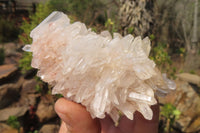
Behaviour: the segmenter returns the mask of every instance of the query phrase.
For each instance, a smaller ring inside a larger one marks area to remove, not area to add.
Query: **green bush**
[[[14,128],[19,130],[20,128],[20,123],[17,118],[16,116],[10,116],[7,121],[7,124]]]
[[[49,5],[50,3],[51,9],[61,11],[71,16],[70,20],[71,19],[74,19],[85,23],[89,25],[94,18],[95,18],[96,13],[102,11],[102,9],[105,10],[105,4],[98,0],[65,0],[50,0]]]
[[[0,16],[0,40],[1,44],[3,42],[8,42],[17,40],[17,39],[19,32],[19,28],[15,25],[14,21],[12,21],[6,18],[8,16],[4,17]]]
[[[27,71],[32,69],[31,65],[32,53],[28,52],[24,52],[22,59],[19,61],[19,66],[21,69],[22,73],[26,73]]]
[[[167,118],[170,119],[176,118],[175,119],[179,118],[179,117],[181,113],[180,111],[176,109],[176,107],[171,104],[167,103],[169,104],[165,104],[161,109],[161,115],[162,115]]]
[[[167,45],[162,43],[158,43],[158,45],[152,48],[150,56],[150,59],[154,60],[156,64],[161,70],[164,68],[168,69],[169,65],[172,63],[171,58],[169,55],[167,49],[168,51]]]
[[[171,104],[165,104],[161,109],[161,113],[160,111],[161,116],[162,116],[166,119],[165,122],[165,132],[171,132],[173,130],[172,127],[175,122],[175,120],[177,120],[181,114],[181,113],[180,111],[176,109],[176,107]]]
[[[112,21],[109,17],[105,23],[105,28],[112,34],[115,32],[117,32],[117,27],[114,21]]]
[[[37,130],[32,131],[34,132],[29,131],[28,133],[39,133],[39,131]]]

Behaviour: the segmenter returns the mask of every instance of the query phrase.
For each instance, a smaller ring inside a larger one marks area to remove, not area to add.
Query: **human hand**
[[[124,116],[121,119],[118,126],[117,127],[115,126],[113,121],[112,120],[109,116],[105,116],[107,117],[103,119],[92,119],[89,112],[86,109],[86,108],[81,105],[77,103],[75,103],[64,98],[60,98],[56,103],[55,105],[55,109],[57,113],[62,120],[63,121],[61,125],[59,133],[156,133],[158,132],[159,114],[159,108],[158,104],[156,105],[151,106],[151,107],[153,111],[153,119],[151,120],[146,120],[139,112],[135,112],[134,115],[134,120],[130,120]]]

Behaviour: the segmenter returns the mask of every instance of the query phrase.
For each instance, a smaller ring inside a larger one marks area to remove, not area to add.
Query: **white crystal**
[[[32,52],[31,49],[31,45],[27,44],[28,45],[25,45],[22,49],[27,52]]]
[[[133,92],[130,92],[129,94],[129,98],[132,100],[139,100],[151,102],[151,99],[153,99],[149,96],[148,96],[141,94]]]
[[[31,37],[34,39],[30,50],[30,46],[25,46],[25,50],[33,51],[32,67],[39,69],[38,74],[43,80],[54,86],[52,94],[57,94],[58,93],[72,100],[85,106],[90,113],[92,117],[104,118],[106,113],[110,115],[113,121],[117,122],[119,118],[119,111],[132,120],[134,111],[140,111],[146,119],[152,119],[153,114],[150,106],[156,104],[157,102],[154,96],[154,91],[157,94],[164,94],[175,88],[175,84],[164,76],[164,78],[156,67],[154,62],[148,58],[150,50],[150,41],[147,37],[142,40],[141,37],[134,37],[130,35],[123,37],[118,33],[114,33],[114,39],[107,30],[99,34],[97,34],[86,28],[85,24],[78,22],[70,24],[69,18],[63,13],[55,11],[40,24],[31,32]]]

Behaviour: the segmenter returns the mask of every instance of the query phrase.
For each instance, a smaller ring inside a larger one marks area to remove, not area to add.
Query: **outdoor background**
[[[200,0],[0,0],[0,133],[57,133],[59,128],[60,120],[54,111],[53,107],[55,102],[62,95],[51,95],[51,86],[41,81],[36,75],[37,70],[31,68],[31,53],[22,51],[22,47],[26,44],[31,44],[31,39],[29,36],[30,31],[35,27],[54,10],[62,11],[68,15],[72,22],[79,21],[85,23],[87,27],[98,33],[104,30],[109,30],[111,33],[118,32],[123,35],[131,34],[135,36],[149,37],[151,41],[151,47],[150,59],[154,60],[158,67],[163,73],[167,73],[168,77],[176,82],[177,87],[176,91],[171,93],[165,98],[159,98],[160,103],[160,112],[159,133],[200,133],[200,33]]]

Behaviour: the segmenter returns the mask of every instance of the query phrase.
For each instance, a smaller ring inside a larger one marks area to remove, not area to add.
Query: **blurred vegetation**
[[[164,124],[165,126],[164,131],[168,133],[172,132],[173,130],[173,125],[175,122],[175,120],[177,120],[181,114],[181,113],[180,111],[176,109],[176,107],[171,104],[165,104],[161,109],[160,115],[162,116],[160,117],[164,117],[165,121],[164,119],[165,124]]]
[[[17,118],[16,116],[10,116],[7,121],[7,124],[11,126],[13,128],[17,129],[19,132],[20,128],[20,123]]]
[[[164,70],[162,70],[164,67],[165,71],[167,67],[168,69],[172,63],[172,61],[170,55],[168,53],[168,48],[167,44],[162,43],[158,43],[156,47],[155,45],[151,51],[151,55],[150,58],[155,61],[155,62],[162,71]]]
[[[8,42],[17,40],[19,32],[19,30],[17,26],[15,25],[14,21],[12,21],[8,18],[6,18],[8,17],[3,15],[1,16],[0,17],[0,43]]]
[[[108,18],[105,23],[105,27],[107,31],[108,30],[113,36],[113,33],[118,31],[117,27],[115,22],[110,19],[112,18]]]
[[[50,9],[54,10],[61,11],[71,16],[72,21],[73,19],[86,23],[86,25],[93,25],[90,23],[94,23],[94,22],[97,16],[98,18],[99,16],[98,14],[101,9],[106,10],[105,5],[99,0],[74,0],[76,1],[72,0],[51,0],[49,1]]]
[[[34,132],[29,131],[28,133],[39,133],[39,131],[37,130],[32,131]]]

